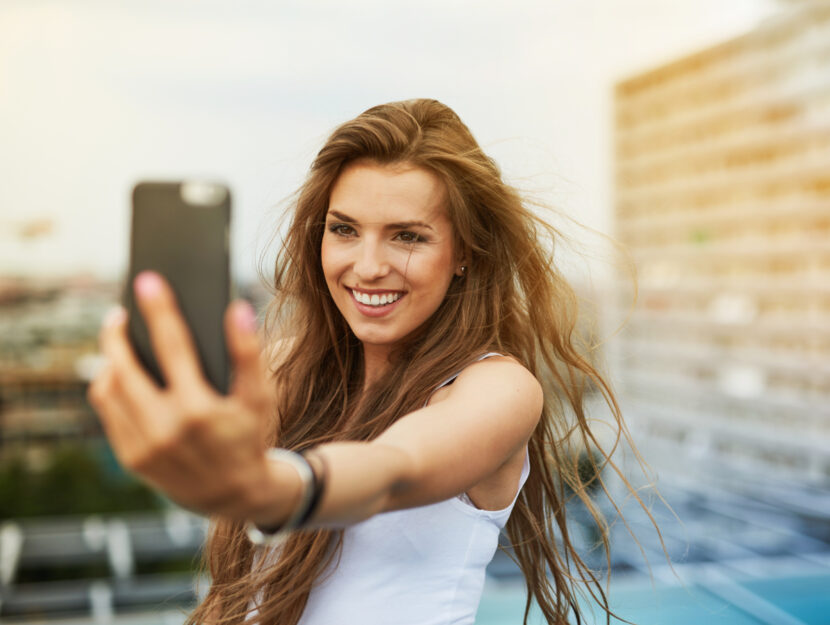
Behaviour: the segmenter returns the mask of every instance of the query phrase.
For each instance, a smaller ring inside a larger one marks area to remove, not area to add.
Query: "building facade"
[[[628,287],[618,300],[617,320],[625,324],[613,352],[617,380],[635,437],[648,461],[661,473],[745,485],[793,481],[822,488],[830,487],[830,5],[818,3],[798,6],[745,35],[620,82],[615,88],[615,218],[617,235],[629,251],[637,269],[637,295]]]

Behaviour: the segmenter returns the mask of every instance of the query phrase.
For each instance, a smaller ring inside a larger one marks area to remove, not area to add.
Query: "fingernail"
[[[154,297],[161,292],[162,284],[158,274],[146,271],[139,274],[134,281],[134,287],[137,294],[140,298]]]
[[[106,313],[103,319],[103,325],[107,327],[121,323],[126,317],[126,310],[120,306],[115,306]]]
[[[251,304],[246,301],[243,301],[237,305],[234,314],[237,327],[245,331],[254,332],[257,330],[257,321],[256,314]]]

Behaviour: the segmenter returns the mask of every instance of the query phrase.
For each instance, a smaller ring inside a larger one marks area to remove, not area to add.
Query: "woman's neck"
[[[363,389],[366,390],[379,379],[389,369],[389,357],[392,349],[387,346],[364,344],[363,343],[364,377]]]

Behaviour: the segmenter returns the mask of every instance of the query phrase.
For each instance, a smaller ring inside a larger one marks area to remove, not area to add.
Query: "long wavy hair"
[[[266,337],[291,338],[273,374],[278,410],[268,443],[296,450],[336,440],[371,441],[403,415],[420,408],[439,383],[488,350],[514,356],[538,378],[545,389],[546,406],[529,442],[530,475],[519,496],[505,530],[527,585],[525,623],[534,600],[549,623],[567,623],[570,612],[580,616],[576,595],[584,588],[611,615],[600,578],[584,562],[571,537],[565,503],[575,496],[591,512],[608,555],[607,524],[589,495],[598,483],[604,490],[600,465],[589,471],[579,470],[586,457],[596,465],[611,464],[611,449],[603,450],[589,427],[584,404],[588,391],[601,393],[617,423],[617,438],[627,435],[614,394],[577,342],[577,297],[552,260],[559,232],[532,212],[515,189],[505,183],[495,162],[484,153],[466,126],[450,108],[435,100],[423,99],[377,105],[336,129],[319,152],[294,203],[292,216],[279,250],[273,278],[273,297],[266,314]],[[362,347],[331,300],[321,267],[320,252],[330,192],[344,167],[359,158],[380,164],[405,164],[430,170],[444,182],[447,192],[446,209],[468,268],[464,277],[452,280],[443,303],[414,337],[398,347],[384,376],[363,393]],[[213,583],[186,623],[239,624],[243,622],[297,624],[313,586],[337,557],[343,530],[309,530],[296,533],[275,554],[258,552],[249,542],[240,523],[219,519],[212,524],[203,559]],[[580,460],[575,448],[590,450]]]

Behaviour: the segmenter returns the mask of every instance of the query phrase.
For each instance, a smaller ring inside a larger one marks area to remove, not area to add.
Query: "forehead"
[[[437,175],[426,169],[406,164],[383,165],[365,161],[359,161],[346,166],[336,181],[329,199],[329,210],[345,214],[361,222],[393,222],[417,220],[449,223],[446,211],[446,187]]]

